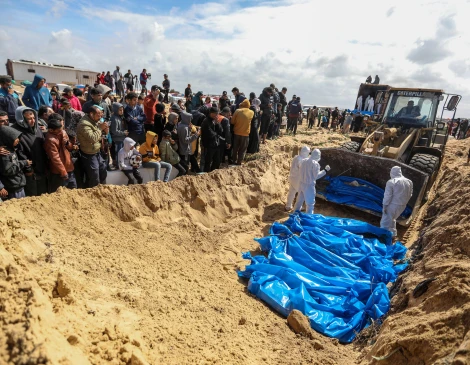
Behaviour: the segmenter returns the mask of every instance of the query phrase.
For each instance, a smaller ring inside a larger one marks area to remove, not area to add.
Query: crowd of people
[[[163,182],[168,181],[172,170],[178,170],[178,176],[212,171],[224,165],[241,165],[247,153],[257,153],[261,144],[278,137],[284,114],[288,117],[288,130],[295,134],[302,111],[299,97],[295,96],[288,102],[286,96],[287,88],[277,89],[274,84],[264,88],[258,96],[252,91],[248,98],[236,87],[232,88],[232,101],[225,90],[217,101],[210,97],[204,99],[202,90],[193,94],[190,83],[185,90],[185,100],[169,104],[170,80],[165,73],[161,86],[153,85],[147,91],[147,83],[151,76],[144,68],[139,78],[141,93],[135,93],[136,79],[130,71],[123,75],[117,66],[116,71],[98,74],[94,86],[86,85],[82,89],[67,87],[61,91],[55,86],[48,88],[44,77],[36,74],[31,85],[25,87],[22,99],[13,89],[11,76],[0,76],[0,198],[4,200],[55,192],[61,186],[72,189],[92,187],[106,183],[108,171],[119,170],[126,176],[129,184],[143,183],[143,179],[139,171],[141,167],[154,169],[154,179],[158,181],[164,168]]]

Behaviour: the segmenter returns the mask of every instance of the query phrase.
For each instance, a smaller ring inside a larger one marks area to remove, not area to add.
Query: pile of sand
[[[271,158],[261,157],[241,168],[231,168],[200,176],[187,176],[166,184],[158,182],[140,186],[104,186],[94,189],[75,191],[62,190],[56,194],[10,202],[0,206],[0,285],[2,289],[0,296],[0,363],[29,364],[149,364],[266,363],[345,364],[356,356],[353,351],[319,335],[309,338],[294,334],[284,319],[246,292],[246,283],[237,279],[236,268],[249,262],[241,259],[240,252],[258,249],[253,237],[262,236],[274,220],[288,217],[283,210],[287,184],[287,175],[292,151],[288,148]]]
[[[62,190],[56,194],[10,202],[0,206],[0,363],[23,364],[261,364],[347,364],[375,362],[369,355],[385,356],[400,347],[388,360],[389,364],[430,364],[455,352],[469,328],[469,244],[465,230],[467,211],[465,185],[469,179],[470,167],[462,166],[463,157],[451,156],[461,149],[459,143],[451,144],[439,187],[424,219],[426,226],[420,242],[424,250],[400,281],[391,312],[374,346],[343,345],[313,332],[304,337],[291,331],[285,320],[246,291],[246,282],[237,279],[236,269],[249,262],[241,259],[240,252],[259,249],[253,237],[265,235],[273,221],[287,218],[284,208],[290,160],[302,144],[323,147],[338,145],[347,139],[339,134],[316,130],[306,133],[302,131],[296,136],[268,142],[254,160],[242,167],[225,169],[201,176],[187,176],[166,184],[158,182],[132,187],[104,186],[89,190],[71,191]],[[363,219],[377,225],[378,218],[354,210],[319,201],[316,207],[318,213]],[[437,278],[422,296],[415,299],[411,293],[418,282],[430,277]]]

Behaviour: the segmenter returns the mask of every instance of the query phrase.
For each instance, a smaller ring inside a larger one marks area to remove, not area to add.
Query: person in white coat
[[[363,98],[361,94],[357,99],[357,110],[362,111],[362,108]]]
[[[369,101],[371,98],[369,94],[365,100],[364,106],[363,110],[366,111],[367,111],[369,103]]]
[[[374,98],[371,97],[368,102],[367,109],[368,112],[373,112],[374,110]]]
[[[300,167],[300,177],[299,194],[294,210],[299,212],[305,200],[306,206],[306,213],[313,214],[314,210],[316,189],[315,190],[316,181],[326,175],[326,172],[330,170],[330,166],[326,165],[325,170],[321,170],[319,162],[321,158],[321,153],[319,149],[314,149],[309,159],[303,161]]]
[[[412,195],[413,189],[412,181],[404,177],[399,166],[394,166],[391,170],[390,175],[391,179],[387,182],[383,202],[383,209],[382,218],[379,226],[392,232],[394,237],[397,235],[396,224],[396,220],[404,211],[408,202]]]
[[[298,193],[299,189],[300,180],[300,167],[302,162],[308,158],[310,152],[310,148],[307,146],[303,146],[301,150],[300,154],[293,158],[291,165],[289,178],[290,186],[289,191],[287,196],[286,211],[292,210],[293,201],[295,197],[296,193]]]

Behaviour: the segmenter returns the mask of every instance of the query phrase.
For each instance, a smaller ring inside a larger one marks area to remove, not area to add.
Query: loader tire
[[[409,164],[410,166],[415,168],[426,173],[431,176],[435,173],[438,167],[439,163],[439,158],[435,156],[426,154],[422,154],[418,153],[413,156]]]
[[[349,141],[340,146],[340,149],[349,150],[347,151],[355,152],[359,152],[361,146],[360,143],[352,141]]]

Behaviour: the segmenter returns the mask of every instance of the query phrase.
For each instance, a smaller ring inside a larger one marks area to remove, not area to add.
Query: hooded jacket
[[[192,97],[191,102],[192,106],[192,110],[197,110],[202,104],[201,98],[203,94],[201,91],[199,91]]]
[[[156,144],[152,146],[154,138],[158,135],[157,134],[151,131],[147,131],[146,136],[146,142],[141,145],[139,149],[139,153],[141,154],[143,158],[143,162],[157,162],[161,160],[159,156],[160,154],[159,149],[157,144]]]
[[[130,158],[134,155],[139,155],[139,152],[135,149],[130,149],[137,143],[132,139],[128,137],[127,136],[124,140],[123,144],[123,148],[120,149],[118,153],[118,161],[120,170],[133,170],[134,167],[132,166],[130,162]]]
[[[25,172],[33,172],[42,176],[46,173],[47,161],[47,157],[44,148],[44,135],[38,125],[38,119],[37,112],[31,108],[21,106],[16,111],[16,119],[17,123],[12,126],[21,133],[20,143],[17,152],[19,160],[30,160],[33,162],[32,167],[27,167]],[[33,111],[35,118],[35,123],[33,127],[30,127],[28,123],[24,119],[23,113],[28,110]]]
[[[254,116],[254,112],[250,108],[250,103],[248,99],[246,99],[240,104],[240,108],[236,110],[231,119],[231,123],[234,127],[233,132],[235,135],[244,136],[249,136],[251,128],[251,122]]]
[[[38,89],[38,83],[45,78],[37,74],[36,74],[32,83],[32,84],[26,87],[22,99],[23,103],[28,107],[38,111],[40,106],[45,105],[52,107],[52,97],[48,89],[44,86]]]
[[[326,171],[321,169],[319,162],[321,157],[321,153],[319,149],[315,149],[311,154],[310,158],[303,160],[300,167],[300,184],[306,184],[311,186],[315,186],[317,180],[326,175]]]
[[[394,166],[391,170],[390,175],[391,179],[387,182],[385,190],[383,202],[383,206],[385,207],[391,204],[407,206],[406,205],[408,202],[412,195],[413,189],[413,185],[412,181],[404,177],[402,174],[401,168],[398,166]]]
[[[293,158],[291,165],[289,179],[291,184],[298,185],[299,183],[300,173],[300,169],[302,162],[309,158],[310,148],[307,146],[303,146],[301,150],[300,154]]]
[[[124,132],[126,129],[126,124],[125,120],[124,115],[118,115],[119,108],[123,107],[123,105],[119,103],[115,103],[112,105],[113,113],[111,120],[110,132],[113,142],[122,142],[126,136]]]
[[[73,109],[78,111],[82,111],[82,106],[79,99],[74,95],[70,96],[69,96],[66,94],[64,94],[63,97],[69,100],[70,104]]]
[[[80,149],[83,153],[88,154],[95,154],[99,152],[101,148],[102,132],[97,123],[90,119],[89,115],[85,115],[78,124],[77,129],[77,138],[80,144]]]
[[[13,123],[15,119],[15,112],[18,107],[18,96],[15,91],[12,95],[6,90],[0,87],[0,110],[5,112],[9,115],[8,116],[10,123]]]
[[[23,171],[26,167],[28,165],[26,160],[19,160],[14,148],[13,144],[16,139],[20,138],[21,132],[13,128],[6,126],[0,126],[0,143],[11,153],[7,155],[0,155],[0,179],[2,182],[4,187],[9,193],[21,190],[26,184],[26,179]]]
[[[69,150],[66,147],[69,139],[65,131],[63,130],[59,133],[55,133],[49,132],[46,134],[44,146],[46,153],[49,158],[50,166],[50,170],[53,174],[57,174],[61,176],[67,176],[67,173],[74,171],[74,167]]]
[[[133,108],[129,105],[127,105],[124,110],[125,119],[128,127],[128,132],[133,132],[137,134],[142,135],[145,133],[143,124],[146,122],[146,117],[141,106],[137,104]]]
[[[192,142],[198,138],[198,134],[191,135],[190,124],[192,120],[192,114],[183,111],[180,115],[181,117],[181,122],[177,125],[177,130],[179,145],[179,154],[183,156],[187,156],[191,154],[191,146]]]

